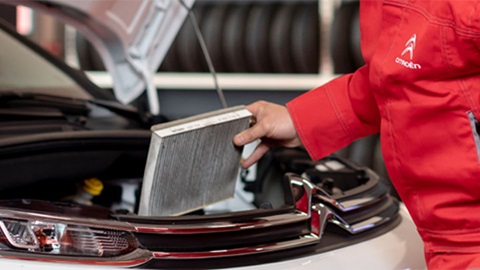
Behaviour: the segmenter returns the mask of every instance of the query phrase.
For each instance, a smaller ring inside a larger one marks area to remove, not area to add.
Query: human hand
[[[246,107],[252,114],[253,125],[249,128],[236,135],[233,140],[235,145],[240,146],[253,142],[259,139],[261,140],[260,144],[257,146],[250,156],[245,159],[241,164],[243,168],[248,168],[256,162],[269,150],[274,147],[295,147],[303,145],[296,131],[292,120],[286,107],[276,104],[264,101],[258,101],[247,106]]]

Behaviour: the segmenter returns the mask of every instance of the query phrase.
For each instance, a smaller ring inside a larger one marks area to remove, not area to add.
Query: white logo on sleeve
[[[405,47],[406,48],[402,51],[401,56],[402,57],[406,54],[408,53],[410,62],[399,57],[395,58],[395,63],[399,64],[407,68],[412,69],[421,69],[421,67],[419,64],[412,62],[414,50],[416,46],[416,34],[415,34],[406,42]]]

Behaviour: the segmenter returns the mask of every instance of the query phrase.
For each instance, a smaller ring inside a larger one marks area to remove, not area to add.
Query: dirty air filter
[[[198,209],[210,204],[233,197],[236,179],[238,173],[241,150],[233,145],[233,139],[234,135],[247,128],[251,114],[242,106],[237,106],[216,111],[158,125],[152,127],[152,137],[143,180],[139,211],[139,215],[154,216],[177,215]]]

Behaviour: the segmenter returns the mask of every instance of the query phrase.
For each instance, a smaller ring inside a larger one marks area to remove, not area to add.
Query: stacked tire
[[[214,66],[217,72],[266,73],[318,73],[319,67],[319,49],[320,39],[318,1],[240,1],[207,1],[197,0],[192,8],[198,22]],[[176,39],[172,45],[160,69],[164,71],[209,72],[194,32],[191,21],[187,20],[181,29]]]
[[[354,71],[365,63],[361,54],[360,39],[359,6],[359,0],[352,0],[350,1],[343,1],[335,11],[330,29],[330,56],[331,54],[334,69],[334,73],[339,74],[349,73]]]

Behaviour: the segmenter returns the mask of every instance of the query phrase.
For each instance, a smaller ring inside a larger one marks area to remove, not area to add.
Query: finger
[[[270,147],[267,145],[263,143],[260,143],[255,149],[250,156],[243,160],[241,164],[244,169],[248,168],[258,161],[261,157],[263,157],[265,153],[269,151]]]
[[[235,136],[233,140],[235,145],[240,146],[253,142],[265,136],[266,135],[266,131],[263,127],[262,125],[257,123],[257,124],[241,132]]]

